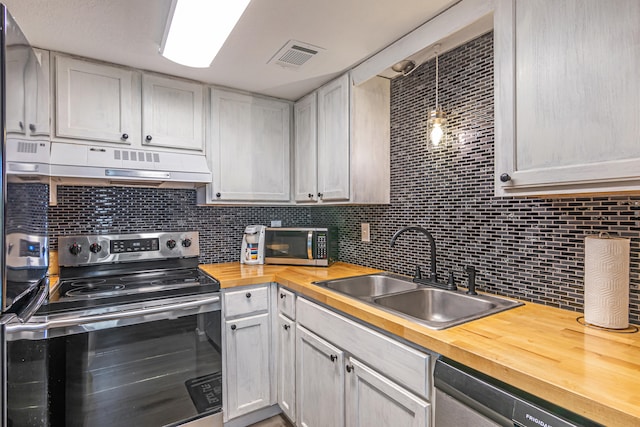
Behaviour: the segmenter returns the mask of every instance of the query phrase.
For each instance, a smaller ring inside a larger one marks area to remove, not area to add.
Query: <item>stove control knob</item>
[[[73,243],[69,248],[69,251],[72,255],[76,256],[80,254],[82,250],[82,246],[77,243]]]
[[[166,246],[170,249],[174,249],[176,246],[176,241],[172,239],[166,242]]]
[[[98,253],[102,250],[102,246],[100,244],[96,243],[92,243],[89,248],[90,252],[94,253]]]
[[[186,238],[182,240],[182,246],[186,248],[190,247],[192,243],[192,240],[190,238]]]

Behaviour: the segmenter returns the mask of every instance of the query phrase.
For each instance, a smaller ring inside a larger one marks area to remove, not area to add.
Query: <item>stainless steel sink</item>
[[[314,283],[351,296],[363,298],[370,298],[404,291],[417,289],[419,285],[400,277],[396,277],[386,273],[352,277],[321,282]]]
[[[440,330],[503,311],[524,304],[519,302],[489,295],[468,295],[461,291],[451,291],[414,283],[410,279],[388,273],[375,274],[318,282],[314,284],[345,294],[407,319],[421,324],[432,329]]]

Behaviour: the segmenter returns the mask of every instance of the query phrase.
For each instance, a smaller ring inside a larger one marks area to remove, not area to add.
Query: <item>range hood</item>
[[[72,184],[81,184],[85,179],[87,185],[128,185],[162,187],[182,187],[186,184],[194,185],[211,183],[212,175],[208,168],[206,159],[203,154],[195,154],[176,152],[152,151],[122,147],[95,146],[58,142],[52,142],[50,158],[50,176],[61,184],[68,180]]]
[[[50,152],[50,142],[47,140],[38,141],[26,140],[12,138],[9,134],[6,141],[6,169],[7,179],[13,182],[26,181],[41,181],[46,182],[50,174],[49,158]]]

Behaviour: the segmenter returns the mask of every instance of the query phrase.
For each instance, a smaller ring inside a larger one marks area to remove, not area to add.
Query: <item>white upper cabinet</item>
[[[318,197],[324,201],[341,200],[348,201],[350,194],[350,152],[349,101],[350,85],[349,74],[343,76],[318,89],[318,127],[317,131],[318,141]]]
[[[494,20],[495,29],[496,147],[496,195],[535,195],[589,193],[640,190],[640,60],[640,3],[636,0],[620,0],[613,3],[599,0],[541,0],[534,2],[526,0],[497,0]]]
[[[55,61],[56,85],[56,137],[116,143],[136,144],[140,142],[140,99],[139,74],[131,70],[57,55]]]
[[[142,126],[143,138],[142,143],[146,145],[202,151],[204,147],[203,104],[204,85],[153,75],[144,74],[142,78]]]
[[[290,202],[290,163],[291,103],[213,87],[211,94],[211,136],[207,154],[213,174],[213,182],[206,191],[206,200],[199,193],[199,202],[211,203],[250,202]]]
[[[6,123],[7,133],[29,138],[41,138],[50,136],[50,115],[49,111],[50,101],[49,95],[50,89],[49,74],[49,52],[24,46],[13,45],[7,48],[5,60],[7,70],[6,95],[7,100]]]
[[[352,85],[349,73],[339,77],[298,102],[295,109],[296,138],[295,143],[295,201],[299,203],[308,202],[330,203],[379,204],[390,203],[390,88],[388,79],[375,77],[357,86]],[[314,114],[313,102],[318,112]]]
[[[128,145],[139,148],[150,147],[161,150],[187,150],[200,155],[204,149],[204,84],[138,72],[130,69],[68,57],[63,55],[55,55],[56,96],[56,127],[55,136],[61,140],[71,139],[80,143],[104,142]]]
[[[294,197],[296,202],[316,202],[318,190],[317,181],[317,165],[318,161],[317,152],[317,93],[313,92],[295,103],[294,110],[294,163],[295,167],[294,188]]]

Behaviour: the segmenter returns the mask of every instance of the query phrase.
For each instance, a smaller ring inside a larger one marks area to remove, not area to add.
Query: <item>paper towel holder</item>
[[[637,325],[630,324],[627,328],[623,329],[615,329],[603,327],[595,325],[588,323],[584,320],[584,316],[580,316],[575,319],[580,325],[594,329],[609,332],[624,334],[629,334],[636,333],[640,330]]]

